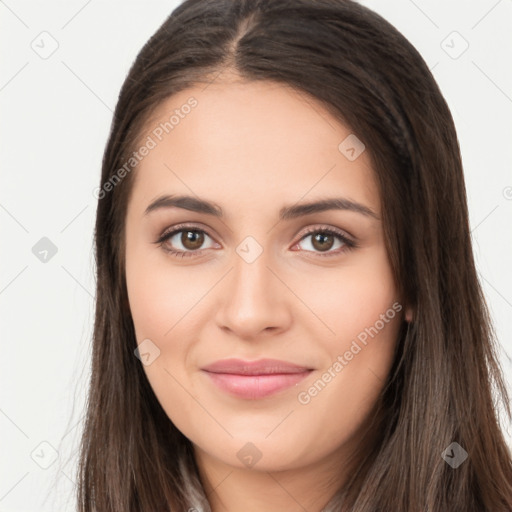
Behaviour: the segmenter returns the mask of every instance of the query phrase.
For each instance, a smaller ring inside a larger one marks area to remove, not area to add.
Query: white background
[[[92,192],[99,183],[101,159],[119,89],[137,52],[176,6],[177,1],[63,0],[32,1],[0,0],[1,29],[0,34],[1,70],[0,79],[1,133],[0,224],[3,241],[0,256],[1,353],[0,362],[0,437],[1,441],[0,512],[73,510],[74,466],[87,387],[90,341],[93,323],[94,283],[92,242],[95,202]],[[454,116],[464,161],[475,257],[501,345],[501,359],[509,387],[512,383],[512,363],[505,353],[512,354],[512,229],[512,157],[510,149],[512,142],[512,1],[506,0],[445,1],[407,0],[379,1],[363,1],[395,25],[418,49],[433,72]],[[57,253],[44,264],[32,252],[33,246],[45,236],[57,247]],[[59,48],[45,60],[30,45],[48,48],[57,43]],[[512,445],[511,428],[506,425],[507,438]],[[469,48],[455,59],[464,46],[466,40]]]

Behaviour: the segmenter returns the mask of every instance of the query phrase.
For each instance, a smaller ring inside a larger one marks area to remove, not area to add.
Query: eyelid
[[[301,232],[300,236],[297,241],[291,246],[293,247],[297,245],[310,235],[317,233],[326,233],[337,238],[342,242],[343,246],[337,250],[333,251],[329,250],[324,252],[318,251],[303,251],[307,254],[313,254],[317,257],[322,257],[326,258],[339,256],[359,247],[359,245],[355,238],[342,229],[326,225],[315,225],[307,228],[305,231]]]
[[[178,232],[187,230],[194,231],[203,232],[213,239],[213,237],[209,233],[207,229],[198,224],[190,224],[184,223],[186,224],[178,224],[164,230],[155,243],[161,243],[171,235],[173,235]]]
[[[292,244],[292,248],[309,235],[320,232],[331,234],[339,238],[345,246],[341,250],[333,251],[326,251],[325,253],[314,251],[304,251],[307,253],[312,253],[317,255],[326,257],[338,255],[348,250],[359,247],[353,236],[349,234],[345,231],[335,227],[320,224],[311,226],[307,228],[298,235],[297,241]],[[215,237],[211,236],[206,228],[201,227],[201,225],[184,223],[173,226],[164,230],[155,243],[162,246],[169,239],[179,232],[187,230],[200,232],[205,234],[214,241]],[[165,249],[166,251],[175,255],[195,255],[200,254],[208,249],[189,250],[188,251]]]
[[[344,230],[328,225],[322,224],[314,225],[306,228],[300,235],[299,241],[306,236],[313,233],[322,232],[329,232],[341,237],[355,244],[355,238]]]
[[[300,235],[296,243],[309,234],[321,231],[330,231],[336,234],[344,237],[355,243],[354,237],[344,230],[324,224],[315,225],[307,227]],[[211,235],[210,235],[207,228],[203,227],[199,224],[189,224],[185,223],[173,226],[164,230],[157,241],[160,242],[169,235],[187,229],[204,232],[211,238],[215,238]]]

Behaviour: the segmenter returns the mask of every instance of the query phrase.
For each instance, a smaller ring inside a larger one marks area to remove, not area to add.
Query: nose
[[[250,263],[235,253],[233,257],[233,268],[226,277],[226,281],[222,287],[221,294],[220,307],[216,316],[217,325],[222,329],[231,333],[242,339],[251,340],[266,334],[276,334],[289,328],[291,321],[290,296],[292,295],[283,282],[276,276],[277,272],[264,251],[256,260]]]

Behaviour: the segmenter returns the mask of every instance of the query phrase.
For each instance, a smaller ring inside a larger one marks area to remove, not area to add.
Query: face
[[[379,195],[368,153],[347,127],[341,124],[314,100],[278,83],[218,81],[207,86],[188,88],[161,104],[140,139],[148,150],[141,150],[126,216],[126,274],[129,302],[145,372],[158,400],[176,427],[192,442],[197,455],[239,468],[250,467],[267,471],[313,465],[351,451],[376,400],[392,364],[397,335],[403,314],[384,244]],[[335,199],[330,205],[306,208],[302,205]]]

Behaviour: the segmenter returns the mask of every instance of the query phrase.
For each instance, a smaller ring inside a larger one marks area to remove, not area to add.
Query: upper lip
[[[202,370],[214,373],[232,374],[241,375],[258,375],[281,374],[290,374],[306,372],[312,370],[310,368],[285,361],[273,359],[262,359],[254,361],[246,361],[232,358],[217,361],[202,368]]]

